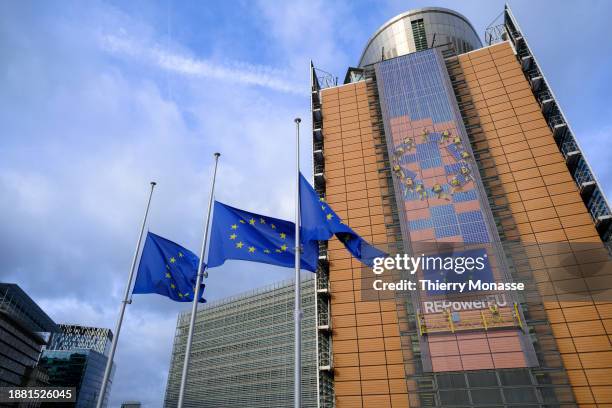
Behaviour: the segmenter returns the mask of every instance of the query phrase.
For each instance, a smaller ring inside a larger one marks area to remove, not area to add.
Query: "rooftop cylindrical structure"
[[[361,56],[359,63],[360,67],[372,64],[381,60],[395,57],[437,46],[443,46],[447,44],[448,49],[452,45],[458,54],[464,53],[481,47],[482,43],[475,30],[466,17],[450,9],[434,7],[428,7],[408,11],[394,17],[381,26],[369,40]]]

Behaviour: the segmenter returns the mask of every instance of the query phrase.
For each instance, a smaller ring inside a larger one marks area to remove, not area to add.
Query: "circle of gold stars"
[[[258,250],[255,246],[251,245],[238,239],[239,237],[238,232],[239,228],[239,224],[254,226],[257,224],[264,225],[268,225],[273,230],[277,231],[277,226],[273,223],[268,223],[265,219],[261,217],[257,220],[253,217],[252,217],[247,220],[242,219],[237,223],[230,225],[231,234],[228,235],[230,241],[235,241],[234,245],[236,249],[247,249],[247,253],[251,254],[255,254]],[[280,247],[273,250],[277,253],[281,253],[287,251],[288,247],[284,242]],[[287,234],[284,232],[278,232],[278,237],[283,241],[287,239]],[[269,249],[265,248],[261,251],[265,254],[270,254],[273,252]],[[327,216],[329,220],[331,217]]]
[[[170,280],[169,286],[176,294],[180,299],[187,298],[191,297],[191,293],[187,292],[182,294],[177,287],[176,282],[171,272],[170,264],[174,264],[177,262],[177,258],[172,255],[168,260],[168,264],[166,264],[166,269],[165,278]],[[183,259],[184,255],[182,252],[178,252],[177,257]]]

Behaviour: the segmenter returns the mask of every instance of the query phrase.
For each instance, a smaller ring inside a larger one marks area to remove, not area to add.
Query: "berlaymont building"
[[[612,215],[605,197],[554,94],[520,26],[508,6],[481,38],[466,17],[452,10],[432,7],[409,11],[387,21],[370,38],[356,64],[348,68],[343,82],[311,63],[312,134],[315,189],[348,225],[370,242],[392,254],[455,253],[459,251],[485,251],[490,262],[489,277],[499,282],[522,282],[525,291],[456,293],[432,291],[371,291],[371,270],[362,267],[335,239],[321,246],[318,276],[304,283],[303,402],[307,407],[612,407],[612,265],[609,257],[612,240]],[[290,283],[200,309],[196,328],[210,326],[195,336],[187,406],[291,407],[292,302]],[[186,316],[179,319],[166,400],[169,407],[176,397]]]

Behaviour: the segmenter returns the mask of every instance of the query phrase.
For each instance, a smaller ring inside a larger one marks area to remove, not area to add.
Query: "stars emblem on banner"
[[[287,251],[289,247],[286,242],[289,238],[287,232],[279,231],[279,227],[274,223],[270,222],[270,220],[260,216],[252,217],[247,217],[247,218],[237,220],[237,223],[229,225],[230,232],[227,236],[230,242],[233,242],[234,247],[238,250],[245,249],[247,254],[254,256],[261,251],[262,254],[269,255],[274,253],[281,254]],[[237,232],[242,228],[239,228],[239,224],[244,224],[248,227],[251,227],[267,234],[269,234],[270,229],[279,235],[274,234],[271,238],[273,239],[280,240],[282,245],[275,248],[268,248],[262,247],[250,242],[248,235],[245,238],[244,234]]]
[[[185,254],[179,251],[176,255],[166,259],[167,261],[166,266],[166,271],[163,276],[167,279],[167,287],[176,297],[175,299],[189,298],[190,293],[182,293],[178,287],[177,281],[175,280],[173,275],[171,266],[180,265],[176,262],[185,257]]]

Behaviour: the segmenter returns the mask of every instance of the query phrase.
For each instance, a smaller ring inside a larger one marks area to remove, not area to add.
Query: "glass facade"
[[[191,359],[184,403],[184,407],[223,407],[284,408],[293,405],[293,332],[294,286],[291,280],[201,307],[197,313]],[[312,275],[302,282],[302,407],[317,407],[317,365],[315,314],[315,281]],[[185,312],[179,316],[171,361],[164,406],[173,408],[177,404],[190,312]]]
[[[76,387],[77,391],[77,400],[75,405],[68,404],[79,408],[92,408],[96,406],[99,393],[107,360],[106,356],[93,350],[83,349],[76,349],[74,350],[45,350],[41,358],[40,365],[46,369],[49,377],[49,386],[55,386]],[[114,366],[111,375],[104,400],[104,406],[108,406],[108,397],[110,393],[114,371]]]
[[[47,334],[57,329],[55,324],[18,285],[12,284],[0,283],[0,386],[15,386],[44,383],[45,375],[35,368],[37,364],[42,348],[46,344]]]
[[[382,59],[392,58],[435,46],[452,47],[458,53],[463,53],[482,47],[481,42],[474,29],[466,18],[454,11],[442,8],[432,8],[414,10],[398,15],[383,25],[369,41],[359,61],[359,66],[363,67],[378,62]]]
[[[101,386],[110,347],[113,335],[111,329],[65,324],[59,324],[60,331],[53,333],[49,341],[48,349],[43,352],[40,365],[48,370],[50,386],[69,386],[77,388],[77,398],[76,407],[82,408],[95,407]],[[107,406],[115,369],[114,363],[104,397],[104,406]]]
[[[0,313],[0,386],[18,386],[22,384],[25,378],[27,368],[36,366],[42,348],[45,343],[43,339],[36,334],[23,329],[15,320],[11,319],[6,315]]]
[[[486,253],[491,264],[487,280],[504,282],[509,279],[499,247],[499,241],[470,145],[467,139],[443,58],[439,50],[430,49],[378,63],[375,67],[389,155],[405,246],[413,253],[437,255],[446,251],[457,256],[468,251],[480,250]],[[412,294],[413,306],[416,312],[421,334],[420,341],[424,370],[439,371],[525,367],[536,364],[533,349],[523,334],[518,304],[510,292],[493,300],[494,292],[481,291],[464,294],[441,293],[434,291],[420,291]],[[483,301],[481,310],[434,310],[434,302],[442,300],[465,301]],[[431,278],[419,272],[419,278]],[[490,334],[487,329],[496,329]]]
[[[122,403],[121,408],[139,408],[143,405],[140,402],[136,401],[127,401]]]
[[[49,342],[48,349],[55,350],[89,349],[108,356],[113,336],[111,330],[106,328],[90,327],[78,325],[64,324],[58,324],[59,331],[52,335]]]

